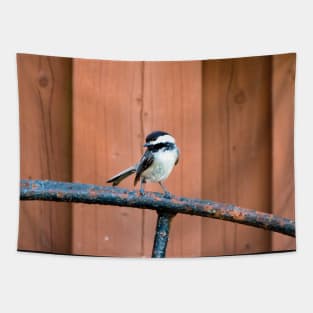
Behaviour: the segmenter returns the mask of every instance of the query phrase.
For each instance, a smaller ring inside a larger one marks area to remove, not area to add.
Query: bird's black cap
[[[162,131],[154,131],[150,133],[146,138],[146,143],[153,141],[154,141],[159,137],[165,135],[170,135],[166,132]]]

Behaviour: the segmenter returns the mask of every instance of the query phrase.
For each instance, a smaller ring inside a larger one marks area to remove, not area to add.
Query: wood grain
[[[272,113],[272,156],[273,162],[272,185],[272,201],[273,213],[282,216],[293,219],[295,218],[294,172],[294,103],[296,54],[286,54],[284,55],[277,55],[272,57]],[[296,239],[281,235],[272,233],[272,246],[273,250],[296,250]]]
[[[221,202],[229,202],[241,206],[266,212],[270,212],[271,204],[271,144],[270,131],[271,126],[270,103],[270,59],[266,57],[257,57],[214,61],[208,61],[204,62],[203,79],[203,165],[202,197],[211,199]],[[203,220],[202,227],[202,255],[240,254],[270,251],[270,233],[266,231],[220,221]]]
[[[144,66],[143,105],[143,128],[145,135],[154,130],[164,130],[174,135],[181,152],[180,160],[165,184],[172,193],[189,197],[201,197],[201,61],[192,61],[190,62],[145,62]],[[170,236],[167,252],[167,257],[188,257],[201,255],[201,218],[177,215],[172,222]],[[155,212],[144,211],[144,256],[151,256],[156,220]],[[160,191],[160,187],[154,184],[147,185],[148,190]]]
[[[59,58],[20,54],[17,56],[20,112],[21,178],[48,179],[105,185],[108,178],[138,161],[142,155],[145,136],[153,130],[164,130],[174,135],[181,152],[180,160],[165,184],[172,193],[188,197],[205,198],[267,212],[294,219],[294,194],[293,137],[295,54],[222,60],[165,62],[130,62]],[[120,207],[44,202],[21,202],[20,215],[18,249],[25,250],[94,255],[139,257],[151,255],[157,216],[155,212]],[[295,249],[295,240],[286,236],[228,222],[177,215],[172,222],[167,257],[182,257],[238,254]],[[120,183],[122,187],[133,189],[133,176]],[[147,190],[162,191],[157,184],[147,184]]]
[[[71,97],[72,63],[71,59],[67,58],[48,57],[31,55],[17,54],[17,60],[19,95],[20,123],[20,174],[21,178],[51,179],[65,181],[71,181]],[[20,202],[18,249],[27,250],[66,253],[71,253],[71,204],[42,202]]]
[[[117,62],[74,59],[73,84],[73,181],[105,185],[106,180],[118,172],[136,163],[140,157],[143,136],[141,127],[142,87],[141,62]],[[142,256],[142,210],[116,207],[76,204],[73,207],[73,254],[80,254],[115,256]],[[133,188],[133,179],[129,178],[121,183],[122,187]]]

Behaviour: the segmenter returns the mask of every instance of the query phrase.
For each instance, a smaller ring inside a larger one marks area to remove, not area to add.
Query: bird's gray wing
[[[140,161],[137,166],[135,179],[134,181],[134,185],[136,185],[140,178],[142,172],[144,172],[147,168],[151,166],[154,160],[154,157],[152,152],[148,150],[146,150]]]

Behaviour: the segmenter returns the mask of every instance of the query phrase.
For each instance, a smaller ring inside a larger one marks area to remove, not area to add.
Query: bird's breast
[[[154,160],[151,166],[146,170],[142,173],[142,176],[146,178],[147,181],[157,182],[165,180],[168,177],[172,170],[174,166],[177,159],[177,151],[162,151],[154,153]]]

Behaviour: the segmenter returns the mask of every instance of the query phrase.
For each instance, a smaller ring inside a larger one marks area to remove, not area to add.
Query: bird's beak
[[[151,145],[149,143],[145,143],[143,146],[143,147],[147,147],[147,148]]]

